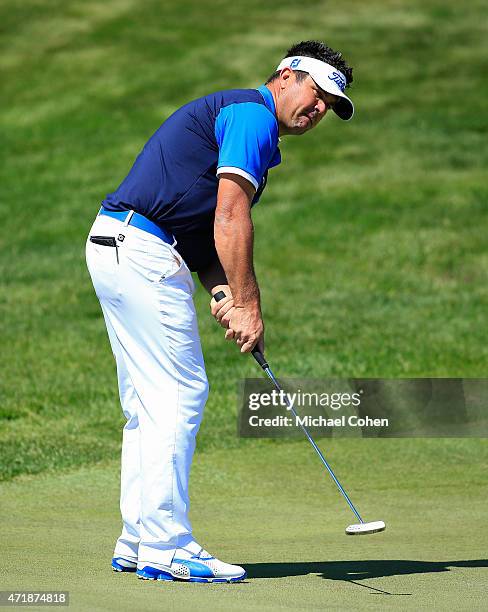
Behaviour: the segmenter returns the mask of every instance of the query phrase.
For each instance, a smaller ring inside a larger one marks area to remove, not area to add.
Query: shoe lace
[[[197,559],[206,560],[213,559],[213,556],[204,549],[202,547],[201,550],[196,554],[192,556],[192,559]]]

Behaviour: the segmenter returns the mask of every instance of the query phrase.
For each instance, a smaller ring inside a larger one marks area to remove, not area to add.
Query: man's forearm
[[[198,271],[198,276],[201,283],[208,292],[212,295],[212,290],[219,285],[228,285],[228,282],[220,261],[217,257],[208,267],[203,270]]]
[[[264,350],[264,325],[261,312],[259,290],[253,267],[253,226],[251,218],[251,208],[254,191],[252,183],[242,176],[221,174],[220,179],[214,225],[214,237],[216,249],[233,297],[232,307],[228,312],[228,327],[225,338],[234,339],[243,353],[249,352],[258,344],[260,350]]]
[[[216,216],[214,230],[215,243],[217,252],[234,299],[235,306],[240,307],[252,305],[260,307],[260,299],[259,290],[253,267],[253,226],[249,212],[243,214],[239,214],[228,217],[224,216]]]

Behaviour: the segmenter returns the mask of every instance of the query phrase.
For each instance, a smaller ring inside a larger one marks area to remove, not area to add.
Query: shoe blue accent
[[[171,581],[175,579],[169,572],[156,568],[150,566],[146,566],[141,569],[137,569],[136,574],[139,578],[150,580],[166,580]]]
[[[189,559],[181,559],[175,558],[172,562],[177,563],[187,566],[190,571],[190,578],[213,578],[214,575],[211,569],[205,565],[196,561]]]
[[[119,572],[136,572],[137,566],[136,562],[134,562],[128,559],[122,558],[124,557],[114,557],[112,560],[111,564],[114,571]],[[134,566],[132,567],[127,567],[123,565],[120,564],[119,561],[124,561],[129,562],[134,564]]]

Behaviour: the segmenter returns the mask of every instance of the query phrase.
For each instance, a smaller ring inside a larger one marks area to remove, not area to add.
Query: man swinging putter
[[[211,301],[211,313],[226,330],[225,338],[234,340],[242,353],[248,353],[256,346],[264,352],[264,333],[259,290],[253,268],[253,226],[250,212],[265,188],[268,170],[280,163],[279,137],[304,134],[317,126],[330,109],[343,120],[350,120],[355,108],[343,91],[352,81],[352,71],[340,54],[318,41],[307,41],[292,46],[266,83],[256,89],[237,89],[216,92],[186,104],[169,117],[149,139],[120,187],[105,198],[88,237],[86,251],[88,267],[102,310],[116,364],[121,405],[127,421],[123,431],[120,508],[124,527],[116,543],[111,567],[118,572],[136,572],[139,578],[204,582],[233,582],[245,579],[245,569],[216,559],[194,539],[189,518],[189,474],[208,389],[193,299],[195,287],[190,271],[196,271],[201,282],[212,296],[223,290],[225,299]]]

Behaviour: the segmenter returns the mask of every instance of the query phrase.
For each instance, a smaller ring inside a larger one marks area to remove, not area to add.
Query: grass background
[[[285,138],[282,144],[283,164],[272,171],[266,195],[255,211],[257,272],[262,289],[269,359],[280,376],[313,377],[338,376],[375,377],[440,376],[483,377],[488,363],[488,265],[486,238],[486,80],[482,79],[487,35],[482,2],[399,1],[303,3],[298,10],[295,2],[188,2],[183,10],[177,2],[24,0],[21,4],[7,0],[2,3],[0,128],[3,140],[0,173],[2,224],[0,471],[1,478],[110,459],[119,452],[121,418],[115,385],[114,367],[97,302],[84,263],[84,241],[101,199],[119,183],[147,138],[174,109],[187,100],[220,88],[257,86],[264,81],[290,42],[316,37],[342,49],[356,72],[351,93],[358,111],[349,125],[331,116],[315,131],[303,138]],[[234,436],[236,380],[256,373],[255,365],[226,343],[208,315],[206,294],[200,289],[196,297],[203,343],[212,391],[199,440],[199,449],[241,445]]]
[[[84,241],[102,198],[122,180],[145,141],[171,112],[188,100],[218,89],[259,86],[269,75],[288,46],[297,40],[319,38],[342,50],[356,72],[351,94],[358,112],[348,125],[331,116],[309,136],[282,140],[283,164],[272,171],[266,193],[255,210],[256,263],[267,330],[267,355],[279,377],[484,377],[488,366],[488,250],[486,241],[487,85],[484,73],[488,40],[484,1],[401,0],[290,2],[232,1],[78,0],[3,0],[0,6],[0,133],[0,250],[1,254],[0,467],[2,515],[14,518],[6,548],[13,569],[26,553],[45,555],[45,549],[33,545],[33,530],[57,517],[49,533],[77,540],[63,530],[74,521],[70,508],[85,508],[83,528],[91,515],[94,538],[112,524],[97,562],[102,568],[117,530],[116,490],[122,419],[115,382],[115,370],[98,304],[84,264]],[[258,374],[252,359],[240,356],[208,315],[207,295],[199,288],[196,300],[211,392],[198,444],[193,506],[202,511],[207,488],[240,519],[240,528],[228,522],[224,538],[199,513],[194,520],[210,547],[232,556],[243,544],[243,561],[280,559],[285,546],[319,558],[311,526],[304,545],[289,519],[298,510],[306,526],[333,521],[327,535],[332,557],[354,555],[331,536],[344,509],[331,486],[317,489],[331,505],[325,516],[308,496],[317,488],[316,459],[303,442],[242,441],[235,436],[237,380]],[[472,520],[464,505],[466,497],[482,524],[488,451],[484,440],[342,440],[326,444],[334,465],[372,513],[386,508],[398,522],[396,533],[384,548],[365,543],[357,554],[386,559],[415,559],[411,544],[425,561],[447,561],[448,541],[452,560],[480,559],[487,545],[483,532],[463,540],[456,528]],[[420,582],[425,597],[414,601],[411,608],[436,607],[432,592],[463,609],[477,608],[465,593],[479,594],[478,573],[462,574],[451,592],[445,582]],[[277,587],[253,594],[262,603],[274,601],[277,608],[322,605],[314,586],[293,580],[294,595]],[[283,508],[277,525],[260,548],[244,538],[270,529],[276,508]],[[402,526],[418,523],[417,507],[424,524],[416,538],[401,535]],[[259,504],[264,465],[273,466],[264,500]],[[48,557],[37,584],[46,583],[57,560]],[[251,488],[248,497],[231,488],[233,478]],[[244,521],[258,504],[264,523]],[[349,609],[364,609],[378,604],[349,599]],[[94,551],[82,543],[72,550],[93,560]],[[43,489],[45,493],[44,519],[35,513]],[[215,477],[197,467],[214,465],[220,470]],[[92,595],[78,606],[96,610]],[[384,505],[367,488],[373,481]],[[91,590],[93,594],[106,587],[89,581]],[[289,478],[291,484],[280,492],[278,483]],[[339,587],[334,605],[344,604]],[[22,508],[23,523],[14,520]]]

